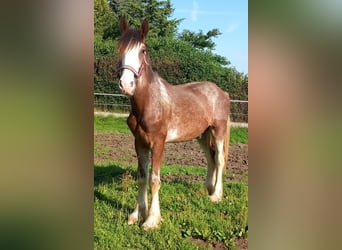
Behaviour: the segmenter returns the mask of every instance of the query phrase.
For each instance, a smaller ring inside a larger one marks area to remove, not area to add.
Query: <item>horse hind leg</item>
[[[205,185],[209,195],[211,195],[214,193],[216,180],[216,176],[215,155],[215,148],[212,142],[210,128],[208,128],[201,136],[198,140],[199,143],[204,153],[207,160],[208,170]]]
[[[211,201],[216,202],[218,202],[222,200],[223,192],[223,185],[222,181],[223,171],[225,171],[226,166],[228,159],[229,144],[230,130],[230,121],[229,116],[227,122],[227,123],[219,128],[214,129],[212,130],[214,141],[216,154],[215,155],[216,180],[214,191],[210,196]]]
[[[223,146],[223,142],[221,141],[217,141],[215,146],[216,150],[215,160],[216,178],[216,182],[214,187],[214,191],[210,196],[211,201],[214,202],[218,202],[222,200],[223,190],[222,178],[222,174],[224,166]]]

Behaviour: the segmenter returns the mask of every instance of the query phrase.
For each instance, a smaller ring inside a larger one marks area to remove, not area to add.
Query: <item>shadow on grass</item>
[[[136,178],[136,171],[132,171],[131,169],[123,168],[118,165],[112,164],[114,165],[102,166],[94,166],[94,188],[95,186],[94,194],[94,198],[95,198],[108,204],[115,209],[123,210],[128,211],[132,210],[132,208],[125,205],[118,199],[109,196],[101,192],[98,188],[99,185],[106,185],[110,186],[114,182],[120,183],[120,186],[113,188],[119,191],[122,191],[123,181],[122,181],[125,176],[129,175],[133,178]]]
[[[102,201],[106,202],[108,204],[112,207],[116,209],[123,209],[123,206],[122,203],[117,200],[114,200],[107,197],[107,196],[96,190],[94,192],[94,197],[99,200]],[[127,209],[126,206],[124,209]]]
[[[178,188],[176,187],[181,188],[187,190],[191,189],[192,187],[193,189],[193,183],[188,181],[179,179],[180,180],[174,179],[176,180],[169,180],[165,179],[165,181],[163,178],[163,182],[162,180],[161,185],[165,184]]]
[[[113,182],[113,180],[116,181],[120,181],[122,175],[126,173],[126,171],[130,171],[129,172],[132,176],[132,177],[136,178],[137,174],[137,172],[130,169],[126,169],[119,166],[119,165],[113,164],[115,165],[101,166],[94,166],[94,185],[95,187],[99,185],[100,184],[108,184]]]

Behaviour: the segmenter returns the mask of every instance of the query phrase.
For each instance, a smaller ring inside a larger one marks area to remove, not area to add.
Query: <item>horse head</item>
[[[121,71],[121,75],[119,83],[119,86],[124,95],[133,96],[136,90],[137,82],[141,77],[144,70],[148,64],[146,57],[147,57],[147,47],[145,43],[146,37],[149,30],[149,26],[147,18],[144,20],[141,25],[139,30],[130,29],[129,25],[125,17],[121,17],[119,27],[120,28],[121,36],[118,46],[120,57],[120,65],[119,70]]]

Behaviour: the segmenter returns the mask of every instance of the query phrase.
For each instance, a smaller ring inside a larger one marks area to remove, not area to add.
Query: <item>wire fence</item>
[[[96,111],[101,111],[119,113],[129,113],[131,107],[130,102],[128,97],[122,94],[108,93],[94,93],[94,107]],[[230,100],[231,105],[230,109],[231,113],[231,120],[234,122],[239,122],[248,123],[248,100]]]

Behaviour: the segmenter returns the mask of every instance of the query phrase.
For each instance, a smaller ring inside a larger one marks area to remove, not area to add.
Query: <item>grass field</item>
[[[202,182],[188,182],[179,180],[165,181],[161,182],[160,197],[161,212],[163,220],[159,229],[147,232],[141,229],[141,223],[128,226],[127,221],[128,215],[132,212],[136,204],[137,191],[136,172],[136,165],[123,165],[118,158],[108,162],[95,163],[94,172],[94,249],[208,249],[218,247],[229,249],[234,249],[236,239],[247,236],[248,232],[247,220],[248,210],[248,188],[247,183],[224,182],[224,197],[221,203],[215,204],[210,201]],[[124,133],[130,133],[125,122],[126,118],[95,117],[94,128],[97,133],[115,132]],[[171,175],[188,175],[205,176],[207,171],[205,167],[187,167],[163,165],[161,169],[162,178]],[[234,139],[238,142],[248,141],[248,129],[234,129],[231,134]],[[99,148],[96,153],[106,152],[106,148]]]

